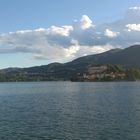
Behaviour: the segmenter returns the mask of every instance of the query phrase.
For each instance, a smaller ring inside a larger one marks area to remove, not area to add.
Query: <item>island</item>
[[[11,68],[1,69],[0,72],[0,82],[8,82],[29,81],[139,81],[140,79],[140,62],[139,64],[140,56],[140,45],[136,45],[123,49],[114,49],[98,54],[94,54],[81,57],[75,59],[69,62],[65,63],[60,63],[56,62],[49,64],[40,66],[36,66],[27,68]]]

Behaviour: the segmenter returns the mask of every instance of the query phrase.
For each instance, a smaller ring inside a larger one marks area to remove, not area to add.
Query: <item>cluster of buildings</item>
[[[106,65],[97,66],[93,65],[90,65],[89,67],[88,65],[87,72],[83,74],[83,81],[99,81],[114,80],[124,80],[126,76],[126,74],[121,72],[114,72],[110,71],[108,66]]]

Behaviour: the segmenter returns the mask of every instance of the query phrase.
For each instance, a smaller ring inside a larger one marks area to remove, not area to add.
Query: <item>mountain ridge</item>
[[[109,65],[107,64],[116,65],[121,65],[127,68],[140,68],[140,62],[139,64],[140,56],[140,45],[134,45],[124,49],[113,49],[106,52],[100,53],[101,54],[96,54],[80,57],[72,61],[65,63],[59,63],[57,62],[48,64],[48,65],[37,66],[26,68],[9,68],[0,70],[0,79],[8,79],[11,81],[15,81],[19,79],[25,81],[39,81],[58,80],[69,80],[77,75],[77,73],[86,73],[87,69],[89,65]]]

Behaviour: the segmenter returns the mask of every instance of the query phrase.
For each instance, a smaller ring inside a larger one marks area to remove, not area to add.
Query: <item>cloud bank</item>
[[[0,54],[15,53],[30,53],[34,59],[45,59],[47,60],[64,62],[84,55],[100,53],[111,49],[120,47],[121,48],[129,47],[129,46],[140,43],[140,7],[130,7],[127,11],[123,19],[121,19],[112,23],[108,23],[100,25],[96,25],[87,15],[83,15],[79,21],[74,21],[72,25],[65,25],[60,27],[56,26],[52,26],[48,28],[41,28],[33,30],[23,30],[15,32],[4,33],[0,34]]]

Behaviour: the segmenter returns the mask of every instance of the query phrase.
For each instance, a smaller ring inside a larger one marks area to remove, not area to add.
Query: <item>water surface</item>
[[[0,139],[3,140],[139,140],[140,138],[140,82],[82,82],[24,82],[19,83],[0,83]]]

